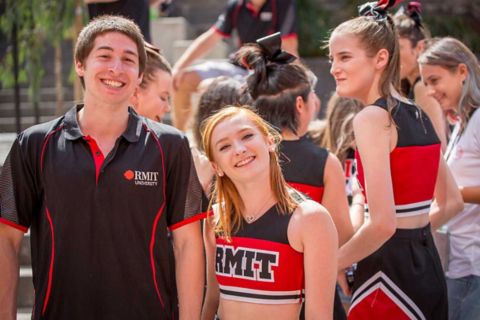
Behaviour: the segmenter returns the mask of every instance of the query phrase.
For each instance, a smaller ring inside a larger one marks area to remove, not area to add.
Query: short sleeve
[[[277,30],[281,32],[282,38],[284,38],[292,36],[296,36],[297,32],[296,4],[294,0],[279,0],[278,3],[279,8],[278,9],[278,20],[276,24]]]
[[[166,194],[167,198],[166,212],[167,214],[167,222],[170,229],[173,230],[189,223],[203,218],[203,191],[201,185],[197,176],[189,146],[187,138],[183,137],[178,146],[178,152],[170,159],[167,170]]]
[[[14,143],[6,159],[1,172],[0,179],[0,222],[9,225],[26,233],[31,224],[32,216],[40,205],[40,199],[36,181],[34,174],[35,172],[34,166],[25,156],[25,151],[21,144],[21,135]]]
[[[223,13],[218,17],[216,22],[213,26],[214,30],[221,34],[222,36],[227,37],[231,36],[233,30],[235,26],[234,20],[235,18],[235,11],[238,10],[238,0],[230,0],[227,6]]]
[[[474,112],[472,116],[468,125],[467,130],[471,130],[472,132],[473,143],[474,145],[475,151],[480,153],[480,108],[477,108]]]

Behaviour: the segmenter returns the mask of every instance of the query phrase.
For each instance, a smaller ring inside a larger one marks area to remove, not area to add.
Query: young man
[[[173,69],[173,83],[174,87],[173,100],[173,124],[182,131],[187,131],[192,112],[191,107],[191,95],[196,91],[199,84],[203,80],[220,76],[241,77],[247,76],[247,71],[241,67],[225,61],[212,61],[190,67],[192,63],[206,55],[221,39],[230,37],[235,30],[238,36],[237,49],[246,43],[254,43],[257,39],[281,31],[283,50],[298,56],[298,41],[296,31],[296,7],[295,0],[230,0],[225,10],[218,18],[213,26],[194,41],[176,63]]]
[[[89,23],[79,35],[75,51],[75,69],[85,88],[84,103],[74,107],[61,118],[27,129],[16,140],[4,165],[0,182],[0,319],[15,319],[15,302],[18,274],[18,253],[24,232],[31,228],[33,277],[35,290],[35,303],[32,319],[163,319],[170,318],[177,302],[174,292],[176,274],[180,317],[184,319],[198,319],[201,307],[204,270],[203,252],[199,225],[201,201],[201,188],[193,166],[187,140],[176,129],[141,118],[128,105],[129,99],[142,78],[145,62],[145,52],[140,31],[132,21],[119,17],[102,17]],[[176,273],[172,269],[167,229],[172,232]]]

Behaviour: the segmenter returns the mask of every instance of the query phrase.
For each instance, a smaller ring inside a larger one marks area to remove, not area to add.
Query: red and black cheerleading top
[[[397,217],[406,217],[428,213],[432,202],[439,164],[441,146],[430,119],[417,106],[399,101],[391,112],[392,117],[398,133],[398,141],[396,147],[390,154],[390,165],[396,213]],[[356,154],[358,174],[358,179],[364,191],[365,189],[364,172],[360,156],[357,150]],[[382,98],[376,101],[373,105],[387,110],[386,100]],[[366,210],[368,213],[368,199],[364,193],[366,201]]]
[[[301,303],[304,292],[304,279],[303,254],[292,248],[288,242],[287,229],[292,214],[281,215],[274,206],[257,220],[250,224],[243,222],[239,230],[231,234],[231,242],[218,235],[216,239],[216,275],[220,290],[220,295],[223,299],[262,304],[282,304]]]
[[[281,166],[284,177],[288,184],[297,190],[305,194],[313,200],[319,203],[322,203],[324,188],[324,172],[327,159],[329,154],[327,150],[318,146],[306,135],[297,140],[283,140],[280,145],[281,162]]]

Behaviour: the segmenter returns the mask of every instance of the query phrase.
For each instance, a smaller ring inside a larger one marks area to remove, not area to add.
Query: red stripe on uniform
[[[163,202],[161,207],[154,220],[152,228],[152,232],[150,244],[150,261],[152,270],[154,285],[160,302],[163,308],[165,308],[164,302],[159,289],[157,280],[156,275],[156,270],[154,256],[154,251],[156,230],[159,220],[163,212],[165,206],[166,200],[166,176],[164,158],[164,154],[162,146],[158,138],[153,131],[152,131],[144,124],[145,130],[149,132],[152,136],[157,144],[161,157],[162,163],[163,185]]]
[[[24,233],[26,233],[28,230],[28,228],[3,218],[0,218],[0,223],[2,223],[9,226],[19,230],[20,231]]]
[[[152,271],[154,285],[157,295],[158,298],[163,308],[165,307],[164,302],[159,289],[157,280],[156,275],[156,269],[154,255],[155,239],[156,231],[159,219],[161,216],[165,205],[165,201],[164,201],[161,207],[154,220],[153,226],[152,227],[152,231],[149,249],[150,251],[150,260]]]
[[[181,227],[188,224],[204,219],[214,214],[213,213],[212,211],[208,211],[210,212],[205,212],[198,214],[172,225],[168,228],[172,231]]]
[[[313,200],[319,203],[321,203],[323,199],[323,197],[324,187],[321,187],[310,185],[299,183],[291,182],[287,182],[290,186],[299,191],[307,195],[308,196]]]
[[[46,216],[49,223],[51,234],[51,240],[52,244],[51,249],[51,255],[49,271],[48,279],[47,290],[43,307],[42,312],[42,316],[44,315],[47,307],[51,291],[52,279],[53,278],[54,260],[55,252],[54,229],[50,213],[47,207],[45,211],[46,212]]]
[[[398,205],[421,202],[432,199],[435,187],[437,177],[440,155],[440,144],[433,144],[435,145],[398,147],[393,150],[390,155],[390,159],[391,173],[395,204]],[[364,173],[361,159],[357,151],[356,153],[358,174],[358,179],[362,187],[365,188]]]

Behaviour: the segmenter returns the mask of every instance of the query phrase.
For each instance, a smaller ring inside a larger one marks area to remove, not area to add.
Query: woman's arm
[[[214,319],[218,308],[219,302],[219,288],[215,272],[215,236],[212,224],[212,218],[210,217],[205,219],[203,233],[204,237],[204,241],[206,256],[206,263],[207,285],[206,293],[201,316],[201,320],[209,320]]]
[[[343,245],[352,236],[354,232],[351,220],[350,221],[348,202],[345,190],[345,175],[340,162],[335,155],[330,153],[325,166],[324,177],[324,192],[322,202],[322,204],[330,214],[332,218],[338,233],[339,245]]]
[[[306,319],[332,319],[335,285],[337,274],[337,268],[336,261],[338,242],[336,229],[330,216],[326,210],[320,205],[313,201],[308,200],[301,203],[295,211],[288,228],[288,239],[293,248],[304,253],[305,289],[305,309]]]
[[[459,189],[461,193],[463,200],[465,203],[469,203],[480,204],[480,186],[472,186],[468,187],[464,186],[459,186]]]
[[[439,228],[457,214],[463,210],[464,205],[461,193],[448,166],[442,156],[439,161],[440,161],[435,188],[434,201],[430,209],[429,215],[432,229],[435,230]]]
[[[364,206],[365,204],[365,200],[361,190],[361,187],[356,178],[353,184],[352,197],[352,202],[350,208],[350,219],[351,219],[354,231],[355,233],[361,226],[365,220],[365,210]]]
[[[396,225],[393,191],[390,168],[390,147],[396,144],[397,136],[395,124],[391,123],[389,115],[386,111],[375,106],[371,106],[363,109],[355,118],[353,123],[356,142],[363,166],[370,218],[361,226],[348,242],[339,249],[339,269],[343,269],[364,258],[377,250],[395,233]]]

